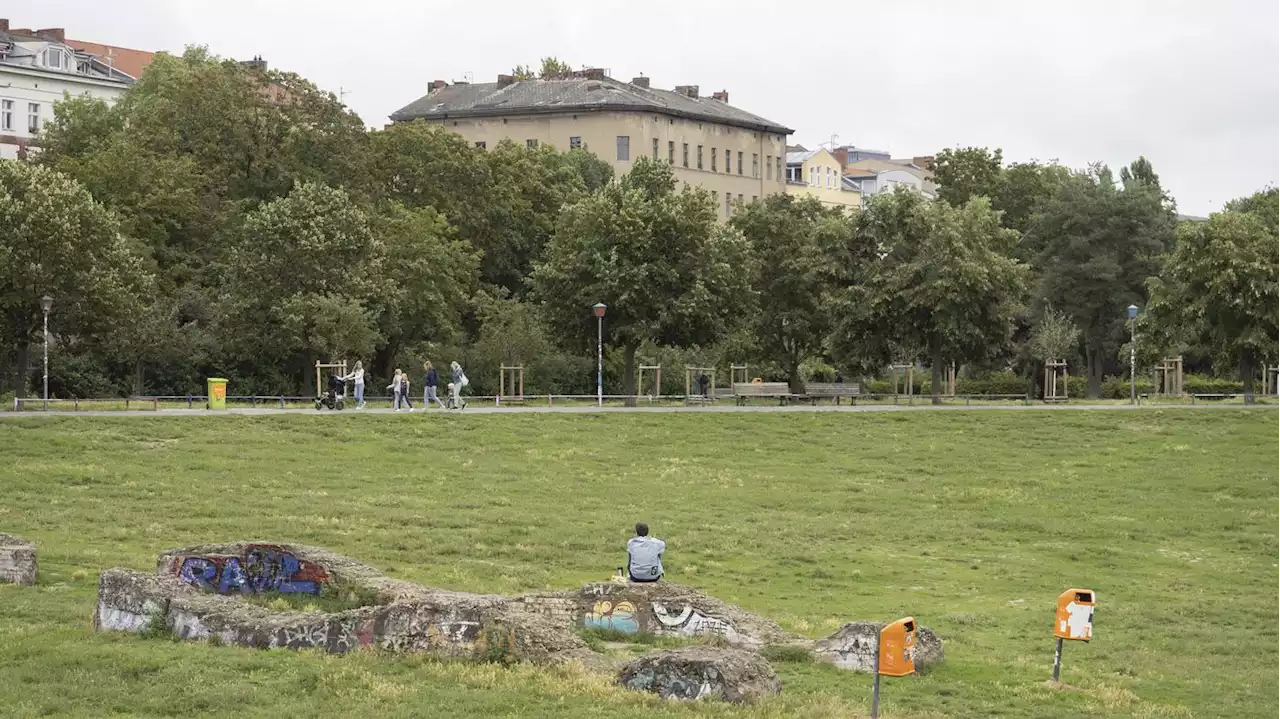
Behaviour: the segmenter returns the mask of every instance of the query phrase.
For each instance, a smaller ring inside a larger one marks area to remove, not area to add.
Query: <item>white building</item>
[[[53,105],[67,96],[91,96],[112,104],[135,82],[135,78],[115,68],[96,55],[79,51],[67,44],[62,30],[10,30],[8,21],[0,18],[0,159],[15,159],[23,148],[35,143],[43,126],[53,118]]]

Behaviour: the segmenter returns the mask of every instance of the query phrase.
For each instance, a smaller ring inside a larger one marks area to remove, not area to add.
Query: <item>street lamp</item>
[[[53,297],[46,295],[41,298],[40,302],[43,314],[43,399],[44,411],[48,410],[49,389],[48,388],[48,347],[49,343],[48,322],[48,318],[53,302]]]
[[[1130,371],[1131,369],[1131,406],[1136,406],[1136,320],[1138,316],[1139,308],[1135,305],[1130,304],[1127,309],[1131,331]]]
[[[603,406],[603,386],[602,382],[603,372],[602,327],[602,322],[606,309],[606,305],[599,302],[592,306],[593,313],[597,319],[598,339],[597,347],[598,351],[598,361],[597,384],[598,406]]]

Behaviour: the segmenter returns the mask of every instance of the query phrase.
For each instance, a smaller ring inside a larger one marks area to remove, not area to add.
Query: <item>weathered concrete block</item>
[[[619,677],[619,682],[628,688],[655,693],[666,699],[696,700],[701,699],[719,699],[735,703],[750,703],[779,693],[782,687],[771,665],[758,653],[732,648],[690,647],[651,653],[626,664]]]
[[[860,672],[873,673],[875,665],[879,632],[886,624],[881,622],[853,622],[845,625],[834,633],[813,643],[812,650],[817,660],[831,663],[840,668]],[[941,641],[932,630],[921,626],[917,630],[913,659],[917,669],[924,669],[942,662],[944,657]]]
[[[0,583],[13,583],[21,585],[32,585],[36,584],[37,568],[36,546],[17,536],[0,533]]]
[[[118,568],[105,571],[100,577],[97,603],[94,618],[94,628],[98,631],[142,631],[159,618],[166,616],[171,599],[190,593],[189,589],[170,578],[135,572]]]

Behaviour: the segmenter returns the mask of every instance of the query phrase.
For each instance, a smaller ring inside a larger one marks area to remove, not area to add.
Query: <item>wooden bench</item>
[[[838,404],[841,397],[858,397],[861,393],[859,383],[836,383],[816,382],[805,384],[805,395],[815,405],[819,399],[834,398]]]
[[[762,398],[778,398],[782,404],[786,404],[794,396],[786,382],[764,382],[762,383],[733,383],[732,390],[738,405],[744,405],[748,399],[755,397]]]

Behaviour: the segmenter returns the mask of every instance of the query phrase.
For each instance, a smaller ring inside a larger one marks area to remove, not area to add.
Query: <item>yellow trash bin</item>
[[[208,408],[211,410],[226,410],[226,387],[228,380],[221,378],[207,378]]]

